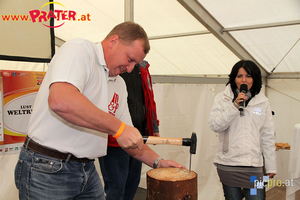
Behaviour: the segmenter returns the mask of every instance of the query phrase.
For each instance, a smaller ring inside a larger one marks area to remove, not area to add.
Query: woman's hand
[[[235,101],[238,106],[240,102],[245,101],[248,99],[246,95],[244,94],[246,93],[240,92],[237,97]]]
[[[268,178],[272,178],[277,174],[273,173],[268,173],[266,174],[270,177]]]

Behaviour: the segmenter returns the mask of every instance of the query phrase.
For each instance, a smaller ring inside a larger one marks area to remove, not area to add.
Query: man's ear
[[[114,36],[110,37],[109,41],[110,47],[111,48],[113,48],[119,41],[119,36],[117,35],[112,35]]]

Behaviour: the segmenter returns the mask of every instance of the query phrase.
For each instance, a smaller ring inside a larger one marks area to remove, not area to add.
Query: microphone
[[[242,92],[246,94],[248,92],[248,88],[246,84],[242,84],[240,87],[240,92]],[[245,100],[243,100],[243,101],[239,103],[239,111],[243,111],[243,110],[245,106]]]

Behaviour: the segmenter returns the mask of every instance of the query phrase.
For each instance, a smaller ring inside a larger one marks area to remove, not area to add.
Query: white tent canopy
[[[249,59],[254,60],[262,67],[264,76],[274,73],[291,73],[300,72],[300,58],[299,54],[300,50],[300,0],[268,0],[264,1],[256,0],[250,1],[230,0],[226,1],[194,0],[167,0],[163,1],[157,0],[127,0],[123,1],[117,0],[104,1],[94,0],[81,0],[75,1],[65,0],[60,1],[67,9],[76,11],[79,15],[89,13],[91,21],[85,21],[81,22],[75,21],[66,22],[62,27],[54,29],[56,37],[64,41],[74,38],[81,37],[97,42],[102,40],[113,26],[125,20],[132,20],[142,25],[147,32],[150,39],[151,50],[146,58],[151,65],[150,72],[154,75],[183,75],[187,76],[218,75],[228,75],[234,63],[241,59]]]
[[[150,63],[150,71],[154,85],[155,100],[157,104],[160,127],[162,137],[190,137],[192,130],[197,133],[198,140],[197,153],[193,158],[192,168],[198,173],[198,195],[205,199],[222,199],[223,195],[213,161],[218,142],[217,134],[212,132],[207,125],[207,121],[214,96],[223,90],[232,66],[241,59],[247,59],[255,61],[261,69],[263,76],[263,90],[270,101],[271,107],[275,112],[276,142],[291,142],[292,134],[294,125],[299,123],[300,81],[300,0],[225,0],[112,0],[60,0],[55,2],[50,1],[54,9],[75,11],[77,20],[83,16],[86,20],[64,21],[54,20],[54,26],[62,25],[54,30],[56,50],[66,41],[75,38],[84,38],[96,42],[101,42],[110,30],[119,23],[130,20],[140,24],[147,32],[150,40],[151,50],[145,59]],[[0,22],[1,33],[0,44],[0,70],[5,69],[35,71],[47,71],[48,63],[39,62],[35,63],[29,62],[3,61],[3,54],[6,61],[6,51],[10,57],[14,49],[22,51],[20,57],[36,52],[35,59],[44,49],[46,56],[41,58],[50,61],[51,53],[50,31],[40,23],[4,21]],[[1,180],[10,180],[10,184],[0,183],[0,192],[8,199],[17,199],[17,192],[12,180],[14,166],[17,161],[17,155],[3,155],[0,159],[3,165],[0,171]],[[1,14],[24,14],[22,7],[29,9],[40,9],[48,0],[29,1],[13,0],[1,0],[0,7]],[[153,149],[166,159],[175,159],[188,167],[188,149],[155,145]],[[279,170],[278,179],[286,179],[287,170],[282,158],[278,163]],[[18,36],[18,41],[27,42],[25,46],[21,47],[20,43],[12,44],[11,35]],[[145,172],[150,168],[143,166],[141,186],[145,187]],[[44,5],[43,10],[50,9]],[[35,33],[30,35],[30,29]],[[11,32],[5,32],[8,28]]]

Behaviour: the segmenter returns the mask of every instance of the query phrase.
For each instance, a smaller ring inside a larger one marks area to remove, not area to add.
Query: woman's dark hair
[[[230,74],[229,75],[229,80],[226,85],[230,84],[231,86],[231,88],[235,96],[237,96],[236,91],[237,86],[235,82],[235,79],[237,75],[240,68],[244,68],[247,73],[250,74],[253,79],[253,84],[250,90],[252,97],[253,97],[260,92],[262,85],[262,81],[261,72],[259,68],[253,61],[247,60],[242,60],[238,62],[233,66],[233,67]]]

